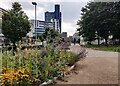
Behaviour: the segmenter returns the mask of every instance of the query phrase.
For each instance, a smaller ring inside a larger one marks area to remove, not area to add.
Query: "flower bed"
[[[2,61],[2,74],[0,76],[2,84],[3,85],[9,85],[13,84],[18,85],[24,86],[23,85],[27,86],[28,85],[32,85],[36,86],[39,85],[44,82],[50,80],[54,79],[54,77],[58,77],[58,79],[62,79],[64,78],[64,74],[66,70],[65,70],[67,66],[72,65],[77,61],[79,60],[81,56],[76,55],[71,52],[64,50],[56,50],[53,48],[49,46],[50,47],[45,48],[41,50],[35,49],[31,49],[27,50],[27,49],[17,51],[16,55],[14,57],[11,52],[12,51],[3,52]]]

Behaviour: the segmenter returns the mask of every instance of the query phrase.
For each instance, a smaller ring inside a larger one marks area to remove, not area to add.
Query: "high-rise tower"
[[[53,12],[47,12],[49,11],[45,12],[45,21],[48,22],[53,22],[54,24],[54,29],[58,30],[61,34],[61,17],[60,6],[61,5],[57,4],[55,6],[55,11]]]

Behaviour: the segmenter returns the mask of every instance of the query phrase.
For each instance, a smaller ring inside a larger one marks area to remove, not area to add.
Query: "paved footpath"
[[[64,82],[58,81],[58,84],[118,84],[118,53],[116,52],[101,51],[89,49],[86,49],[87,53],[88,52],[87,56],[84,60],[80,61],[77,62],[76,73],[72,73],[69,78],[65,79],[68,81],[66,82]],[[78,45],[72,45],[71,47],[70,45],[70,50],[75,53],[76,53],[82,49],[85,49],[83,48]]]

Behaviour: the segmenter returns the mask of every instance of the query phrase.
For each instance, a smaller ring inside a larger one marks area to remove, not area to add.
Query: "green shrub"
[[[31,83],[36,82],[37,79],[40,82],[48,81],[49,79],[53,79],[55,77],[65,77],[62,75],[63,73],[62,69],[66,66],[65,65],[71,66],[72,65],[79,60],[80,57],[79,56],[74,54],[71,52],[70,52],[63,50],[56,51],[52,46],[47,46],[47,48],[42,48],[42,50],[40,50],[32,48],[28,50],[24,49],[25,50],[18,50],[15,55],[14,57],[11,52],[12,51],[3,52],[3,59],[2,57],[3,62],[3,64],[2,62],[4,68],[6,68],[6,72],[5,73],[9,72],[10,71],[15,71],[20,70],[24,68],[25,69],[29,69],[30,73],[27,75],[31,78],[28,78],[30,82]],[[28,84],[27,81],[26,83]]]

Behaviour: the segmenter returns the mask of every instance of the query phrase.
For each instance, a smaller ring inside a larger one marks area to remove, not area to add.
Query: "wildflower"
[[[24,77],[28,77],[28,75],[26,74],[20,76]]]
[[[1,74],[3,78],[8,78],[12,75],[8,73],[7,74],[5,73],[3,74]]]
[[[4,76],[0,75],[0,79]]]
[[[2,67],[2,70],[6,70],[6,68],[4,67]]]
[[[30,74],[30,70],[28,69],[24,70],[29,74]]]
[[[17,74],[21,73],[20,74],[22,73],[22,75],[25,71],[24,67],[22,70],[18,70]]]
[[[24,67],[21,71],[23,74],[25,72],[25,68]]]

